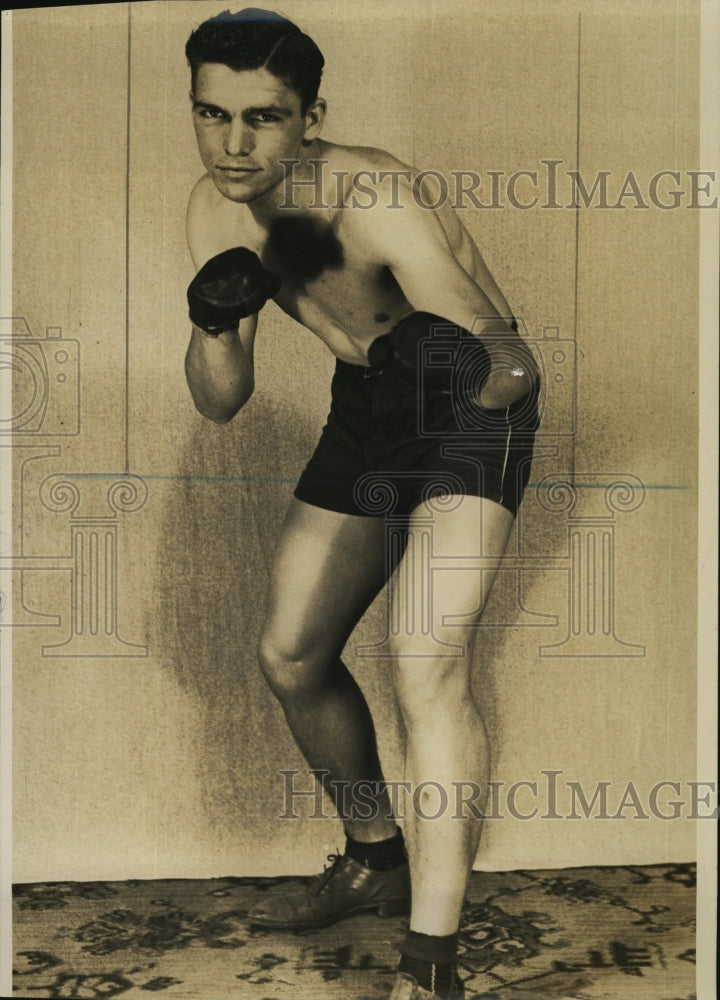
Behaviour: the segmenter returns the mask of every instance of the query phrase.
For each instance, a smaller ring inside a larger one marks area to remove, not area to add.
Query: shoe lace
[[[314,894],[319,894],[324,888],[340,866],[344,856],[338,853],[334,853],[327,855],[327,861],[331,862],[330,865],[325,866],[322,873],[317,876],[315,882],[310,891]]]

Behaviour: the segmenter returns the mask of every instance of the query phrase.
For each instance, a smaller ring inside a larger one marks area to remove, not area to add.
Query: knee
[[[426,725],[439,718],[458,719],[467,713],[474,717],[479,712],[473,696],[471,680],[472,652],[469,643],[462,643],[461,630],[457,629],[449,635],[444,636],[444,646],[438,647],[438,639],[414,635],[398,636],[391,643],[393,685],[400,712],[406,727]]]
[[[304,694],[309,694],[319,685],[323,671],[317,659],[290,637],[282,636],[267,630],[262,633],[258,646],[257,654],[260,670],[272,691],[281,701],[287,699],[296,699]]]
[[[431,653],[411,640],[402,643],[395,651],[393,658],[393,682],[399,708],[406,727],[425,724],[441,715],[455,717],[462,713],[464,707],[476,711],[471,689],[469,658],[460,654],[456,655]]]

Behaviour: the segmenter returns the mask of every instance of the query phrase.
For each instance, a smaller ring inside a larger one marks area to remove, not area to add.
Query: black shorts
[[[348,514],[405,516],[424,501],[444,495],[470,495],[491,499],[516,514],[528,481],[538,420],[538,381],[532,392],[505,410],[483,410],[461,394],[411,385],[389,367],[379,370],[338,361],[332,383],[331,409],[316,449],[298,481],[294,496],[317,507]]]

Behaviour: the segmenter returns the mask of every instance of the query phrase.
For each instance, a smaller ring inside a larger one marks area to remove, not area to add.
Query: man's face
[[[280,160],[297,158],[302,140],[308,135],[314,136],[319,129],[312,110],[302,116],[299,94],[285,86],[282,81],[265,69],[235,71],[222,64],[204,63],[198,68],[193,95],[193,120],[202,162],[221,194],[233,201],[243,203],[255,200],[277,185],[286,175]]]

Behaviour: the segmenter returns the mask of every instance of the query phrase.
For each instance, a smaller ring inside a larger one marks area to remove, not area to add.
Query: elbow
[[[202,416],[218,425],[224,425],[230,422],[244,406],[252,396],[253,390],[252,385],[241,397],[233,400],[220,402],[194,398],[195,408]]]
[[[537,361],[531,348],[517,333],[513,333],[513,335],[508,339],[506,348],[508,359],[512,361],[514,366],[517,370],[517,374],[523,373],[529,380],[530,385],[534,384],[540,373]]]
[[[225,425],[231,421],[235,415],[235,413],[221,413],[199,410],[202,416],[210,420],[217,425],[221,426]]]
[[[522,347],[518,359],[519,365],[524,371],[526,377],[529,381],[531,388],[540,376],[540,370],[537,361],[528,345],[523,342]]]

